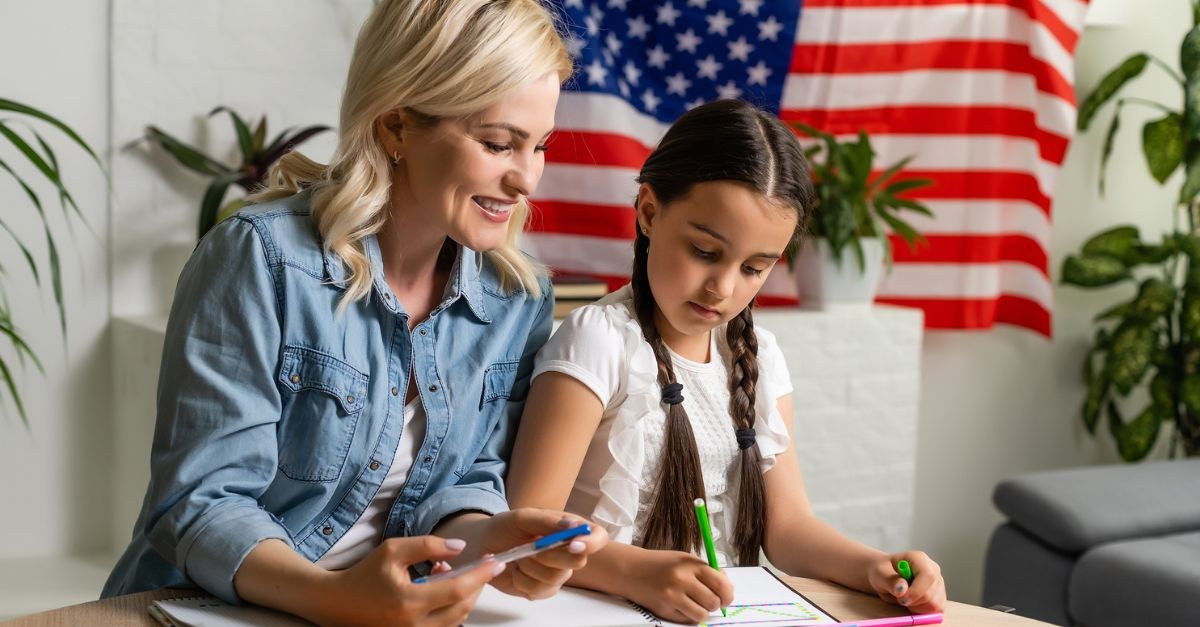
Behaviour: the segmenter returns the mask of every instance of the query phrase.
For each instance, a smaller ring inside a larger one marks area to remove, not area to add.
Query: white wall
[[[991,504],[991,491],[997,481],[1026,471],[1117,461],[1108,433],[1094,440],[1082,427],[1078,409],[1084,393],[1080,364],[1091,334],[1091,317],[1120,296],[1134,293],[1131,287],[1093,292],[1056,285],[1053,340],[1047,340],[1028,332],[1004,326],[985,333],[927,332],[922,363],[922,415],[919,436],[914,544],[933,554],[943,566],[953,599],[978,602],[981,592],[984,551],[992,529],[1002,520]],[[1119,223],[1138,224],[1145,238],[1154,238],[1171,227],[1173,200],[1181,181],[1178,175],[1161,188],[1149,177],[1140,151],[1141,123],[1156,116],[1146,109],[1126,107],[1109,169],[1106,198],[1100,198],[1097,189],[1099,156],[1111,109],[1099,113],[1092,130],[1074,139],[1060,174],[1053,210],[1052,277],[1057,285],[1062,260],[1096,232]],[[1191,22],[1187,1],[1160,1],[1150,10],[1126,12],[1130,20],[1122,27],[1085,30],[1076,52],[1078,93],[1087,94],[1108,69],[1136,51],[1145,50],[1178,67],[1178,45]],[[1152,98],[1174,107],[1181,103],[1181,91],[1157,68],[1149,68],[1126,94]],[[1162,435],[1159,448],[1152,456],[1165,457]]]
[[[22,257],[7,236],[0,236],[0,262],[7,272],[0,280],[11,304],[15,321],[45,365],[45,376],[30,366],[17,376],[32,428],[23,428],[6,388],[0,395],[0,496],[4,512],[0,519],[0,558],[94,550],[107,541],[106,506],[103,466],[109,444],[107,433],[109,397],[107,332],[109,301],[106,247],[109,235],[108,202],[103,176],[89,157],[60,135],[39,127],[55,150],[70,188],[87,220],[88,228],[76,222],[73,237],[69,234],[51,187],[5,142],[0,142],[0,156],[34,184],[51,216],[61,253],[68,328],[68,342],[61,340],[57,311],[50,289],[37,290]],[[39,107],[67,122],[103,156],[108,151],[108,2],[30,1],[2,0],[0,10],[0,96]],[[31,203],[6,175],[0,175],[0,216],[20,234],[48,272],[44,239]],[[8,364],[16,363],[9,342],[0,340],[0,351]]]

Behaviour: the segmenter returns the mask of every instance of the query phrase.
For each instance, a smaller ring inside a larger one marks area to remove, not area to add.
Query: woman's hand
[[[586,565],[588,556],[603,548],[608,543],[608,535],[603,527],[592,523],[590,535],[577,537],[566,546],[545,551],[509,564],[509,568],[492,582],[495,587],[509,594],[532,599],[546,598],[554,595],[571,576],[573,571]],[[521,508],[491,516],[482,538],[483,547],[487,553],[497,553],[560,530],[588,522],[582,518],[556,511],[531,508]]]
[[[454,626],[462,624],[472,609],[483,586],[505,570],[505,565],[487,562],[472,570],[453,578],[429,583],[413,584],[407,569],[412,564],[427,561],[441,562],[458,555],[466,545],[462,540],[444,539],[433,536],[416,537],[387,539],[363,560],[346,570],[330,572],[322,593],[328,601],[317,620],[322,624],[351,625]],[[435,573],[448,569],[443,562],[435,567]]]
[[[868,579],[873,589],[882,600],[904,606],[914,613],[940,612],[944,610],[947,598],[944,578],[942,578],[940,566],[925,553],[920,551],[909,551],[892,555],[871,565],[868,572]],[[907,560],[914,575],[913,584],[909,584],[897,573],[896,565],[901,560]]]
[[[640,551],[637,561],[630,569],[633,575],[629,582],[626,597],[650,610],[659,617],[673,622],[698,623],[707,619],[712,612],[733,602],[734,587],[726,576],[691,554],[677,551],[653,550]]]

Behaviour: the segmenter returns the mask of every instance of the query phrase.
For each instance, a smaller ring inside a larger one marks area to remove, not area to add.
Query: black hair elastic
[[[683,402],[683,397],[682,393],[683,387],[681,383],[672,383],[663,387],[662,401],[669,405],[675,405]]]
[[[738,444],[738,448],[742,450],[749,448],[755,444],[756,440],[756,431],[752,428],[740,428],[735,431],[736,439]]]

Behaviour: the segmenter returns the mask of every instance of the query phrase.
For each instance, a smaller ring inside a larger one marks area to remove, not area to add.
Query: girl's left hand
[[[940,566],[922,551],[908,551],[891,555],[885,560],[881,560],[869,567],[868,578],[873,589],[882,600],[904,606],[914,613],[942,612],[945,607],[947,595],[945,585]],[[913,581],[910,586],[897,572],[896,565],[901,560],[907,560],[914,575]]]

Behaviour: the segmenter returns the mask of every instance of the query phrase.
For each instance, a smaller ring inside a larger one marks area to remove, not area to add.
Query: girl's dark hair
[[[735,181],[746,185],[760,194],[796,211],[799,217],[792,239],[792,244],[804,230],[815,201],[809,166],[794,134],[774,116],[742,101],[719,100],[694,108],[677,120],[645,162],[637,180],[650,186],[662,207],[688,194],[695,184],[708,181]],[[659,469],[653,501],[641,542],[647,548],[698,552],[700,545],[699,530],[691,504],[697,496],[705,496],[701,467],[693,431],[682,404],[667,405],[665,448]],[[730,400],[731,429],[753,428],[755,419],[756,384],[758,379],[757,342],[751,311],[753,302],[727,324],[727,342],[731,351]],[[734,544],[739,565],[757,565],[764,540],[765,494],[758,445],[740,450],[740,494],[737,505]],[[655,324],[656,305],[647,277],[648,238],[636,224],[635,256],[631,282],[635,311],[644,335],[658,362],[658,383],[663,387],[676,382],[670,356]]]

